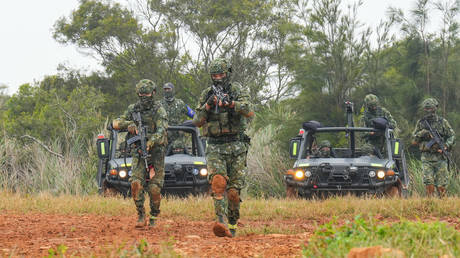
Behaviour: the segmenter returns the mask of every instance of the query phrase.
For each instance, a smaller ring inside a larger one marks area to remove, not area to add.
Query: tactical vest
[[[215,112],[215,107],[214,107],[209,111],[204,130],[208,137],[219,137],[226,136],[239,135],[242,124],[242,115],[236,112],[233,108],[231,109],[227,107],[218,107],[218,113]],[[229,94],[231,99],[237,101],[239,96],[239,95],[235,89],[232,89]],[[210,90],[206,99],[212,94],[212,91]]]
[[[143,125],[147,127],[147,134],[152,134],[156,132],[156,122],[158,119],[158,115],[157,111],[160,107],[159,104],[155,103],[151,108],[147,109],[143,108],[139,103],[136,103],[132,111],[133,113],[136,112],[140,112],[141,118]],[[139,126],[138,124],[135,125]]]
[[[436,131],[440,134],[441,139],[445,142],[446,140],[445,138],[447,134],[446,129],[443,125],[443,118],[439,116],[437,116],[432,120],[428,120],[429,123],[432,129]],[[425,137],[421,142],[419,146],[420,146],[420,151],[425,152],[431,152],[436,153],[439,148],[438,144],[434,144],[430,150],[426,146],[431,139],[431,137]],[[427,130],[429,129],[422,126],[422,128]],[[419,121],[421,123],[423,119]]]

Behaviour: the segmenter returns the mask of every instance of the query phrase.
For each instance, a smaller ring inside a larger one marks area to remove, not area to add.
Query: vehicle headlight
[[[127,175],[127,171],[126,170],[123,170],[119,171],[119,174],[120,178],[125,178]]]
[[[296,170],[294,175],[297,180],[301,180],[304,179],[305,175],[304,171],[302,170]]]
[[[305,175],[306,177],[310,177],[312,175],[311,171],[307,170],[306,172],[305,170]]]
[[[369,173],[369,177],[375,177],[376,176],[376,172],[374,171],[370,171]]]
[[[383,179],[385,176],[385,172],[383,170],[379,170],[377,173],[377,176],[379,179]]]
[[[202,168],[200,171],[200,175],[203,176],[207,176],[208,174],[208,172],[206,168]]]

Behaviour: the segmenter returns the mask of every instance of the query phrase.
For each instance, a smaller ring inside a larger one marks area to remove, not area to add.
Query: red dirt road
[[[149,250],[159,253],[162,247],[167,246],[166,242],[170,241],[175,252],[182,255],[194,257],[252,257],[256,256],[271,257],[292,257],[301,255],[302,245],[307,243],[308,238],[315,229],[314,222],[298,221],[289,223],[295,223],[302,233],[289,235],[278,234],[237,236],[236,238],[218,238],[213,235],[211,229],[211,221],[187,221],[183,219],[172,220],[162,217],[155,228],[134,229],[135,217],[85,215],[77,216],[73,215],[27,214],[0,214],[0,256],[16,256],[39,257],[47,255],[50,248],[56,249],[56,247],[62,244],[68,247],[65,255],[79,255],[116,256],[118,247],[130,250],[143,239],[147,241]],[[240,228],[260,226],[260,222],[250,222],[244,221]],[[269,222],[271,227],[288,223],[289,222]]]

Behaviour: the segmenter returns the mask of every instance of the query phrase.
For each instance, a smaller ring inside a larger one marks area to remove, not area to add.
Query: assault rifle
[[[425,119],[421,121],[423,124],[428,130],[432,139],[426,144],[426,146],[429,150],[434,144],[437,144],[441,150],[443,155],[447,158],[448,162],[448,165],[455,164],[452,159],[449,152],[446,147],[446,146],[441,137],[438,131],[432,128],[428,120]]]
[[[146,174],[148,178],[149,172],[149,168],[147,160],[150,156],[150,154],[148,154],[147,147],[147,131],[145,126],[143,126],[141,117],[140,112],[136,112],[132,114],[133,118],[134,121],[137,122],[138,128],[138,134],[132,138],[128,139],[127,144],[130,145],[139,141],[140,143],[140,149],[139,147],[140,156],[144,161],[146,170]]]
[[[218,113],[218,108],[219,102],[222,102],[223,105],[226,105],[231,102],[231,100],[229,96],[222,91],[224,90],[220,87],[216,87],[214,84],[211,86],[213,95],[215,95],[217,98],[217,102],[215,106],[215,113]],[[212,95],[211,96],[212,98]]]

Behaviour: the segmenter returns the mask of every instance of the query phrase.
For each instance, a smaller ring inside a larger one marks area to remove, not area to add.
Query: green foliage
[[[371,218],[366,220],[358,216],[352,221],[346,221],[345,225],[341,225],[335,219],[321,226],[314,234],[311,238],[307,247],[304,247],[303,254],[306,257],[345,257],[352,247],[368,247],[380,245],[386,248],[392,248],[401,250],[407,255],[413,257],[439,257],[446,254],[450,257],[457,257],[460,253],[460,233],[453,228],[442,222],[433,222],[427,223],[419,222],[403,221],[390,224],[382,224]]]

